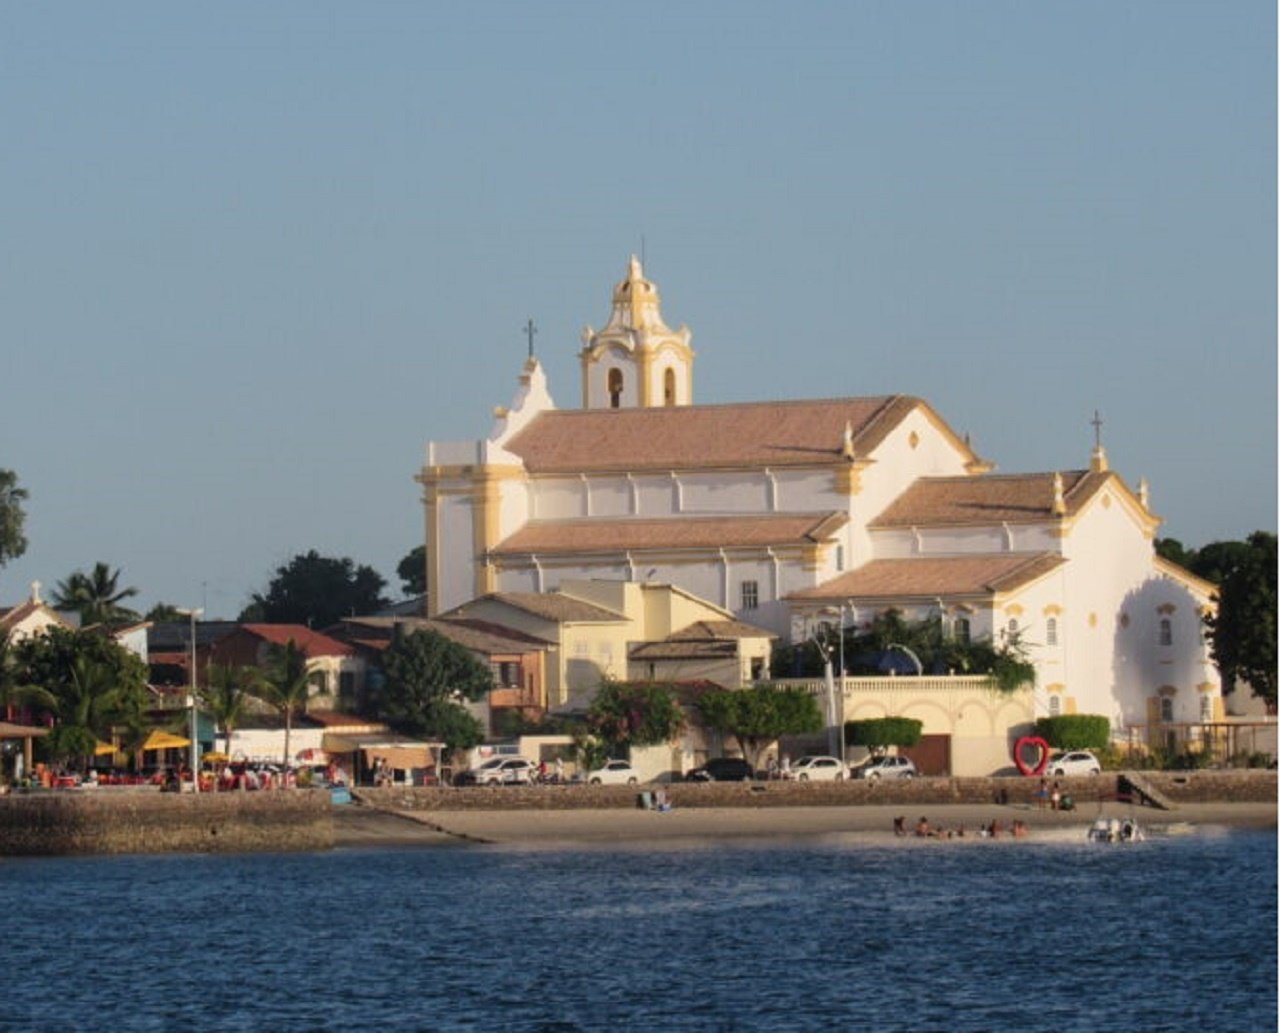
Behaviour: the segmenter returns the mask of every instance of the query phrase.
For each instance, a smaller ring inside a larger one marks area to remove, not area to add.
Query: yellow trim
[[[1004,607],[1003,611],[1006,615],[1016,617],[1023,615],[1025,609],[1019,604],[1014,603]]]
[[[869,461],[859,460],[836,467],[834,472],[835,490],[837,494],[852,497],[859,495],[862,490],[862,471],[870,465]]]
[[[1175,613],[1177,609],[1176,605],[1171,603],[1165,603],[1156,608],[1156,613],[1163,615],[1167,615]]]
[[[1044,607],[1042,611],[1043,615],[1048,616],[1055,616],[1060,615],[1064,612],[1062,607],[1057,604],[1049,604]]]
[[[1088,616],[1088,623],[1091,628],[1097,626],[1098,622],[1098,616],[1096,612],[1091,612]]]
[[[1046,686],[1045,691],[1051,695],[1062,695],[1065,690],[1065,684],[1056,682]]]
[[[1178,689],[1174,686],[1166,684],[1166,685],[1160,687],[1157,694],[1160,697],[1167,697],[1171,698],[1177,695]]]
[[[1078,712],[1078,704],[1076,698],[1071,696],[1066,696],[1063,700],[1064,708],[1064,714],[1073,715]]]
[[[1215,597],[1220,587],[1212,582],[1194,575],[1182,567],[1155,554],[1153,561],[1156,570],[1208,597]]]

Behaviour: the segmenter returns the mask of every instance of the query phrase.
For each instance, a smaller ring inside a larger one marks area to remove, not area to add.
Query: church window
[[[674,406],[676,403],[676,382],[675,371],[669,367],[664,371],[664,406]]]
[[[837,571],[843,571],[845,568],[845,556],[844,547],[842,544],[838,544],[836,548],[836,567]]]
[[[1007,642],[1016,643],[1019,635],[1019,623],[1017,618],[1010,618],[1007,624],[1004,637]]]
[[[1061,697],[1057,693],[1049,696],[1049,715],[1052,717],[1060,716],[1062,712]]]
[[[753,610],[757,608],[759,603],[759,595],[758,582],[754,580],[744,580],[741,584],[740,589],[741,609],[746,610]]]
[[[608,373],[607,384],[607,388],[610,399],[610,406],[615,409],[620,408],[623,389],[623,375],[621,370],[616,368],[611,368]]]
[[[1165,696],[1161,698],[1160,709],[1160,718],[1162,722],[1168,723],[1174,721],[1174,702],[1172,697]]]
[[[1159,645],[1166,646],[1172,645],[1173,638],[1172,629],[1172,624],[1170,618],[1161,618],[1159,625]]]
[[[1208,723],[1213,721],[1214,711],[1213,698],[1206,694],[1201,696],[1200,701],[1200,719],[1202,723]]]
[[[953,625],[954,631],[954,636],[957,642],[964,644],[968,644],[971,640],[971,630],[969,618],[960,617],[955,620]]]
[[[1057,619],[1054,617],[1049,617],[1046,622],[1046,644],[1050,646],[1058,646],[1058,630]]]

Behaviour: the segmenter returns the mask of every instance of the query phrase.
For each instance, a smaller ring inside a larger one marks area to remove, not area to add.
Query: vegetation
[[[815,697],[801,689],[762,684],[748,689],[738,690],[710,690],[699,698],[697,705],[706,726],[733,737],[737,741],[744,756],[754,769],[759,767],[760,752],[781,736],[816,732],[823,727],[823,719]]]
[[[406,596],[420,596],[425,594],[427,590],[426,575],[426,556],[425,545],[419,545],[413,549],[399,562],[396,572],[402,582],[402,587]]]
[[[408,734],[430,736],[440,739],[452,749],[464,749],[476,745],[483,737],[482,725],[460,704],[462,700],[477,701],[493,688],[492,671],[468,650],[434,631],[423,630],[398,636],[383,656],[384,683],[371,703],[377,713],[395,727]]]
[[[808,641],[778,647],[773,653],[772,672],[774,677],[815,677],[823,674],[823,649],[827,649],[833,660],[842,657],[846,674],[872,676],[899,669],[902,662],[909,662],[914,673],[914,662],[899,659],[911,655],[918,658],[924,673],[987,675],[992,688],[1003,693],[1011,693],[1035,682],[1035,667],[1026,654],[1025,644],[1016,636],[998,646],[986,639],[967,641],[957,638],[950,627],[937,616],[916,622],[907,621],[898,609],[890,609],[876,615],[868,626],[845,628],[842,650],[838,631],[833,632],[834,642],[815,643]]]
[[[60,611],[78,613],[82,628],[98,624],[113,625],[126,624],[139,621],[139,613],[122,605],[123,601],[138,594],[136,587],[119,587],[120,569],[112,571],[107,563],[97,562],[89,573],[77,570],[57,585],[53,597],[54,607]]]
[[[882,756],[891,746],[908,747],[918,744],[922,734],[923,723],[915,719],[898,717],[850,721],[845,723],[844,730],[846,743],[868,748],[874,757]]]
[[[210,664],[205,672],[204,683],[196,687],[200,703],[209,714],[224,737],[224,752],[230,755],[232,734],[241,723],[253,701],[257,691],[265,691],[262,673],[253,668],[218,664]]]
[[[155,623],[174,623],[188,620],[190,614],[171,604],[161,602],[153,606],[144,616],[144,620]]]
[[[278,710],[285,720],[285,733],[282,759],[287,764],[291,760],[290,741],[293,718],[296,714],[305,713],[310,684],[305,653],[291,638],[284,646],[273,645],[268,648],[267,661],[261,676],[261,686],[263,697],[267,702]]]
[[[42,740],[43,748],[56,760],[74,759],[83,766],[93,754],[97,742],[110,740],[116,723],[136,724],[150,702],[146,685],[147,672],[142,660],[110,638],[86,631],[52,627],[46,633],[25,639],[12,650],[17,679],[22,685],[36,686],[48,694],[46,708],[56,721],[49,735]]]
[[[254,593],[250,604],[239,616],[242,621],[303,624],[309,627],[323,628],[353,614],[369,614],[387,605],[388,601],[382,594],[385,580],[369,566],[356,566],[351,559],[325,557],[312,550],[296,556],[286,565],[277,568],[265,593]]]
[[[27,491],[19,486],[16,474],[6,469],[0,469],[0,569],[10,560],[20,557],[26,551],[27,541],[24,534],[25,512],[22,505],[28,496]]]
[[[618,747],[658,745],[669,742],[679,735],[685,725],[684,716],[671,684],[654,682],[627,682],[606,680],[600,686],[586,716],[587,726],[604,742]]]
[[[1110,742],[1110,723],[1108,718],[1100,715],[1076,714],[1038,718],[1035,725],[1035,733],[1055,749],[1064,750],[1084,749],[1101,750],[1107,748]]]
[[[1205,618],[1211,638],[1213,656],[1221,672],[1225,689],[1229,692],[1238,679],[1247,682],[1273,713],[1277,698],[1277,536],[1260,530],[1250,536],[1245,551],[1234,553],[1234,561],[1221,580],[1218,613]]]

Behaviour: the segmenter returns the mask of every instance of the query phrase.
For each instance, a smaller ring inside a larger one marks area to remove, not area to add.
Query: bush
[[[1110,744],[1110,725],[1108,717],[1097,715],[1061,715],[1037,719],[1035,729],[1036,734],[1047,741],[1054,749],[1065,750],[1083,749],[1102,750]]]
[[[863,746],[875,753],[881,752],[890,746],[913,746],[918,743],[922,734],[923,724],[920,720],[898,717],[845,722],[845,741],[852,745]]]

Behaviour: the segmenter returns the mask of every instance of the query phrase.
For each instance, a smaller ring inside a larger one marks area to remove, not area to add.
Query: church
[[[671,584],[731,612],[737,619],[797,641],[821,622],[860,627],[891,607],[912,621],[937,616],[955,637],[1020,642],[1037,667],[1036,714],[1105,714],[1116,728],[1216,721],[1224,714],[1220,685],[1201,626],[1215,587],[1156,556],[1153,545],[1160,519],[1151,511],[1146,483],[1132,487],[1110,467],[1099,438],[1085,466],[1031,473],[999,474],[925,400],[907,395],[695,405],[692,332],[666,326],[657,289],[634,256],[614,290],[607,323],[581,333],[581,408],[557,409],[541,364],[530,354],[511,405],[495,409],[492,430],[484,440],[429,443],[417,480],[423,488],[429,617],[494,592],[548,592],[569,581],[598,580]]]

